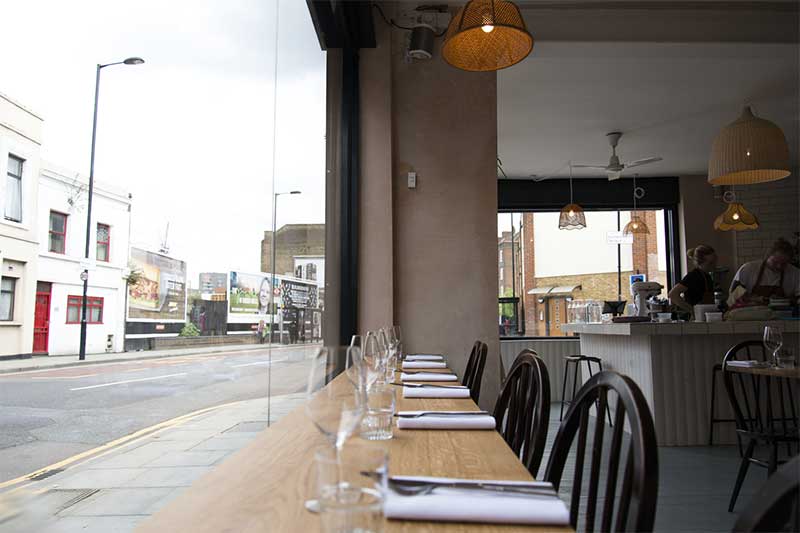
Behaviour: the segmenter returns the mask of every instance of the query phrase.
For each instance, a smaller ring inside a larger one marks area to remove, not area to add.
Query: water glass
[[[783,368],[792,369],[796,367],[796,360],[794,355],[791,350],[785,349],[779,349],[776,353],[778,367]]]
[[[326,533],[381,533],[383,529],[383,502],[386,492],[388,458],[385,448],[375,443],[352,441],[337,454],[329,449],[318,452],[315,457],[317,489],[317,498],[320,504],[322,531]]]
[[[387,440],[392,438],[393,434],[393,415],[395,414],[396,398],[396,390],[392,386],[384,384],[375,384],[367,391],[367,410],[361,424],[361,437],[368,440]]]
[[[781,332],[778,328],[770,326],[766,326],[764,330],[763,341],[766,350],[772,355],[773,367],[779,367],[777,354],[783,344],[783,341]]]

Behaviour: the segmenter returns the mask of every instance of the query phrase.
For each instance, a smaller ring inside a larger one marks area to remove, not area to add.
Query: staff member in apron
[[[789,298],[794,303],[800,293],[800,269],[790,264],[794,251],[790,243],[784,239],[778,239],[773,245],[764,260],[745,263],[737,272],[731,286],[731,291],[740,286],[747,291],[745,298],[752,303],[768,304],[770,298]]]
[[[669,293],[671,303],[691,313],[696,304],[714,304],[714,284],[711,274],[716,268],[718,258],[712,246],[701,244],[687,252],[687,257],[696,267],[686,275],[679,283],[675,285]]]

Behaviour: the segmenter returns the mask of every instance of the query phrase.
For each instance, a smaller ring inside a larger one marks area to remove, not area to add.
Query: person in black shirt
[[[716,267],[718,259],[714,249],[710,246],[701,244],[687,252],[687,256],[695,266],[679,283],[675,285],[669,293],[670,302],[691,313],[696,304],[714,304],[714,284],[711,274]]]

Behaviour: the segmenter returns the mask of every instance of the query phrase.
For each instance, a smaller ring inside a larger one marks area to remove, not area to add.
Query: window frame
[[[66,255],[67,232],[69,215],[60,211],[50,210],[48,220],[48,251],[51,253],[55,253],[61,255]],[[63,216],[64,220],[64,229],[63,233],[54,231],[53,232],[51,223],[53,214]],[[52,236],[55,235],[61,235],[63,239],[63,247],[62,251],[53,250],[52,243]]]
[[[111,228],[111,225],[97,222],[96,227],[96,245],[95,256],[97,261],[103,262],[110,263],[110,255],[111,249],[110,245],[111,241],[111,236],[110,232]],[[106,228],[107,240],[105,241],[99,241],[100,227],[102,226]],[[105,245],[106,249],[106,259],[100,259],[98,252],[101,245]]]
[[[4,220],[18,223],[22,223],[24,216],[23,208],[24,206],[23,195],[24,191],[22,182],[24,173],[24,167],[26,160],[9,152],[6,168],[7,172],[6,183],[6,188],[8,185],[9,178],[16,179],[19,192],[19,219],[8,216],[6,207],[8,205],[3,204],[4,212]],[[19,161],[19,167],[20,171],[19,175],[12,173],[10,167],[11,160]],[[8,190],[6,190],[6,200],[8,197]]]
[[[87,324],[103,324],[104,314],[104,297],[92,296],[87,296]],[[81,322],[82,296],[78,295],[67,295],[66,316],[66,324],[80,324]],[[70,309],[76,307],[78,310],[78,316],[77,321],[69,321]],[[94,322],[91,318],[91,308],[99,308],[99,320]]]
[[[4,318],[0,317],[0,322],[13,322],[14,320],[16,297],[17,282],[17,278],[8,276],[2,276],[0,279],[0,299],[3,294],[10,294],[10,308],[9,306],[10,313],[8,318]],[[12,285],[11,290],[5,289],[2,287],[4,281],[10,280]]]

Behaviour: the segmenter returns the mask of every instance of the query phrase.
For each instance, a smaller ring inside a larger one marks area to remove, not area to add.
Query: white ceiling
[[[798,159],[798,107],[800,56],[797,43],[689,42],[608,41],[571,41],[548,39],[548,32],[543,30],[530,56],[522,63],[498,73],[498,154],[509,177],[523,178],[532,175],[550,175],[561,167],[560,176],[568,176],[565,161],[607,165],[611,150],[604,134],[613,131],[624,132],[617,151],[622,163],[655,155],[663,157],[661,162],[637,168],[641,176],[701,174],[706,171],[711,143],[721,127],[737,118],[744,103],[751,103],[756,114],[777,123],[787,136],[795,167]],[[575,169],[575,176],[601,176],[597,171]],[[528,23],[536,40],[536,23]]]

